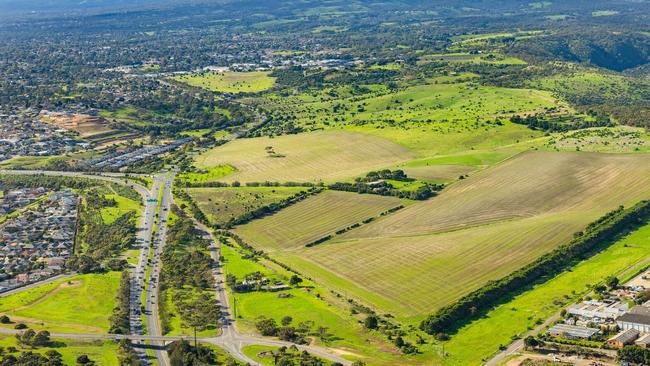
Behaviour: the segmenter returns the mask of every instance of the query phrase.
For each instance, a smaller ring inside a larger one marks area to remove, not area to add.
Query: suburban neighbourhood
[[[66,259],[74,252],[75,236],[77,227],[78,205],[77,196],[70,190],[48,191],[43,188],[34,189],[19,189],[5,191],[0,201],[2,208],[9,206],[11,211],[0,225],[0,292],[7,291],[22,285],[51,277],[64,271]]]

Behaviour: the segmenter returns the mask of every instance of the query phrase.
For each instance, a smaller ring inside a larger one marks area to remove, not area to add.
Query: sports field
[[[224,181],[256,182],[271,181],[332,181],[351,178],[370,171],[397,164],[412,159],[414,155],[405,148],[388,140],[367,134],[358,133],[327,131],[270,138],[266,137],[247,139],[239,139],[216,148],[196,157],[196,167],[203,169],[228,164],[234,166],[238,171],[223,178]]]
[[[570,239],[574,233],[596,218],[622,204],[630,205],[641,199],[650,197],[650,155],[614,155],[579,153],[554,153],[532,152],[519,155],[496,166],[472,174],[469,178],[456,183],[436,198],[411,205],[389,216],[348,232],[330,241],[311,248],[301,248],[288,240],[271,240],[263,235],[247,234],[251,244],[261,249],[275,250],[276,257],[327,286],[369,302],[380,310],[413,320],[454,300],[492,279],[500,278]]]
[[[280,201],[302,191],[306,191],[307,188],[303,187],[222,187],[220,188],[193,188],[187,189],[187,193],[191,196],[200,208],[202,212],[206,214],[210,222],[222,225],[229,221],[261,207]]]
[[[27,290],[23,292],[5,297],[0,302],[0,313],[8,315],[14,322],[21,322],[27,324],[32,328],[39,329],[43,328],[52,331],[87,333],[104,333],[108,331],[109,325],[109,319],[115,305],[115,297],[119,286],[120,272],[109,272],[104,274],[91,274],[79,275]]]
[[[393,197],[332,191],[326,191],[295,204],[275,214],[236,228],[235,232],[248,242],[258,246],[262,249],[270,251],[299,249],[305,245],[348,226],[379,215],[386,210],[401,205],[401,200]]]
[[[175,80],[197,87],[213,91],[232,93],[247,93],[264,91],[269,89],[275,84],[275,78],[269,76],[269,72],[203,72],[187,75],[183,75],[174,77]]]

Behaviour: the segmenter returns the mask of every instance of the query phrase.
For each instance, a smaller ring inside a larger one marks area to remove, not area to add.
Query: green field
[[[564,103],[557,101],[549,92],[530,89],[514,89],[483,86],[468,82],[454,82],[408,86],[392,92],[378,86],[368,86],[370,92],[360,95],[351,95],[346,88],[329,89],[316,93],[285,97],[270,96],[258,102],[273,116],[274,121],[288,120],[308,130],[327,129],[362,132],[379,136],[408,148],[419,157],[427,157],[432,155],[465,152],[472,149],[491,149],[513,144],[541,136],[540,132],[531,130],[524,126],[512,124],[506,121],[495,123],[497,117],[507,117],[513,114],[540,112],[553,108],[564,108]]]
[[[196,167],[203,169],[228,164],[234,166],[238,171],[223,178],[226,181],[256,182],[273,181],[331,181],[345,179],[360,175],[369,171],[400,163],[412,159],[413,155],[407,149],[387,140],[367,134],[329,131],[276,137],[271,139],[267,137],[236,140],[211,150],[196,157]]]
[[[422,56],[418,62],[421,64],[425,64],[431,62],[440,62],[461,63],[480,64],[505,65],[526,65],[527,63],[519,58],[506,56],[496,53],[492,53],[483,55],[479,55],[459,52],[460,53],[440,54],[434,54]]]
[[[628,205],[650,196],[650,163],[648,155],[613,155],[578,153],[539,153],[526,153],[471,175],[430,200],[413,204],[389,216],[358,228],[312,248],[300,248],[308,240],[300,230],[304,228],[279,229],[275,227],[298,217],[287,210],[237,229],[254,247],[271,252],[273,256],[329,288],[352,296],[405,320],[414,321],[491,280],[502,277],[570,239],[574,233],[596,218],[622,204]],[[314,232],[315,228],[305,225],[304,230]]]
[[[610,73],[600,70],[581,67],[571,64],[557,62],[552,65],[556,73],[531,80],[526,83],[531,87],[551,91],[556,95],[561,96],[571,101],[581,101],[586,94],[590,96],[591,103],[597,103],[609,100],[615,100],[626,103],[641,102],[648,98],[643,86],[647,87],[650,83],[641,79],[634,79],[618,73]]]
[[[594,17],[602,17],[618,15],[619,13],[618,11],[608,10],[601,10],[599,11],[594,11],[590,14]]]
[[[52,331],[86,333],[104,333],[108,331],[109,325],[109,319],[115,305],[115,297],[119,286],[120,272],[109,272],[105,274],[92,274],[78,275],[2,298],[0,305],[0,313],[8,315],[15,322],[21,322],[37,329],[46,329]]]
[[[186,190],[198,205],[202,212],[206,214],[211,223],[222,225],[227,224],[229,220],[237,218],[247,213],[262,207],[282,200],[294,195],[299,192],[308,190],[304,187],[227,187],[223,188],[190,188]]]
[[[481,360],[497,352],[500,345],[510,344],[513,335],[521,335],[534,327],[539,319],[545,320],[560,311],[561,307],[578,300],[589,291],[591,286],[600,282],[610,275],[617,275],[638,264],[648,265],[648,257],[650,253],[650,224],[646,226],[623,238],[602,252],[589,259],[582,262],[571,269],[499,306],[488,313],[486,317],[477,320],[460,329],[445,346],[445,351],[451,355],[444,363],[449,365],[468,364],[479,364]]]
[[[279,324],[284,316],[292,316],[292,327],[307,321],[313,322],[313,332],[319,327],[325,327],[329,336],[324,340],[314,334],[310,337],[316,345],[324,346],[350,360],[361,359],[369,365],[397,365],[422,364],[430,361],[433,355],[428,347],[424,346],[427,353],[413,356],[400,355],[395,348],[378,334],[365,330],[358,322],[364,318],[363,314],[354,316],[348,311],[349,305],[325,290],[306,280],[302,284],[305,288],[295,288],[283,292],[292,296],[285,298],[277,297],[278,293],[260,292],[229,294],[232,308],[236,297],[237,328],[243,333],[256,333],[254,323],[261,316],[273,318]],[[259,257],[255,261],[245,258],[249,253],[238,247],[222,246],[225,272],[241,278],[247,274],[258,271],[272,281],[278,280],[287,281],[291,273],[271,262]],[[378,348],[384,351],[377,353]]]
[[[234,173],[236,170],[235,168],[229,165],[219,165],[195,172],[182,172],[177,175],[175,179],[181,184],[203,183],[207,183],[216,181],[224,177]]]
[[[402,201],[396,198],[374,195],[332,191],[326,191],[295,204],[273,215],[262,218],[236,228],[235,232],[255,247],[269,251],[296,250],[313,241],[371,217],[376,217],[386,210],[400,205]]]
[[[265,91],[274,86],[275,78],[269,76],[269,72],[202,72],[193,74],[177,76],[174,79],[192,86],[198,87],[212,91],[231,93],[249,93]]]
[[[574,151],[578,150],[582,151],[616,153],[645,153],[650,152],[650,134],[642,128],[623,126],[616,127],[610,127],[592,128],[553,134],[545,146],[551,149],[555,149],[561,151]]]
[[[496,164],[521,152],[521,147],[507,148],[484,151],[477,151],[448,155],[441,155],[431,158],[414,160],[399,166],[410,177],[423,180],[437,182],[449,182],[457,180],[462,175],[467,175],[471,172],[489,167]]]
[[[120,217],[124,215],[129,212],[134,211],[138,212],[141,208],[141,203],[125,197],[115,194],[109,194],[104,197],[108,199],[113,199],[117,202],[116,206],[110,207],[106,207],[101,209],[101,215],[103,220],[105,224],[110,224]]]
[[[119,364],[116,354],[119,346],[114,342],[110,340],[103,341],[101,340],[87,340],[52,339],[53,343],[52,347],[43,347],[35,349],[28,347],[22,347],[17,343],[16,337],[0,335],[0,347],[4,347],[5,351],[4,355],[12,354],[16,356],[23,352],[31,351],[37,353],[44,353],[48,350],[52,349],[62,354],[62,358],[65,365],[75,365],[77,357],[81,355],[87,355],[98,366],[118,366]],[[15,353],[10,353],[7,347],[14,347],[19,351]]]

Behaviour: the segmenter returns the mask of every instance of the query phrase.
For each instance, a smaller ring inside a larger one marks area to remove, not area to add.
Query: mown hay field
[[[201,72],[193,74],[176,76],[175,80],[197,87],[212,91],[232,93],[247,93],[264,91],[270,89],[275,83],[275,78],[269,76],[269,72]]]
[[[255,182],[272,181],[333,181],[351,178],[371,171],[404,162],[413,159],[413,154],[403,147],[388,140],[362,133],[342,132],[317,132],[271,138],[266,137],[235,140],[196,157],[196,166],[203,169],[223,165],[231,165],[238,169],[234,173],[222,178],[225,181]]]
[[[235,232],[246,241],[260,247],[269,252],[276,251],[300,249],[306,245],[327,235],[333,234],[339,230],[369,218],[377,216],[387,210],[401,205],[401,200],[396,198],[373,195],[364,195],[346,192],[326,191],[292,205],[277,213],[235,228]]]
[[[188,194],[192,197],[199,207],[202,212],[206,214],[210,222],[221,225],[226,223],[230,220],[241,216],[248,212],[270,204],[287,198],[299,192],[308,190],[304,187],[220,187],[218,188],[193,188],[187,189]]]
[[[531,152],[518,155],[493,167],[474,173],[467,179],[457,182],[437,197],[413,205],[312,248],[283,247],[290,250],[272,253],[278,258],[328,287],[366,302],[381,311],[386,311],[406,320],[416,320],[428,313],[455,300],[489,281],[505,275],[571,239],[572,235],[600,216],[622,204],[629,205],[650,197],[650,155],[610,155],[604,154]],[[261,249],[279,249],[267,241],[250,236],[251,244]]]

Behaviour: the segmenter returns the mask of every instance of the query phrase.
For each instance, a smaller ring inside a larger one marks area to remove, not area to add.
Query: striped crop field
[[[303,187],[220,187],[218,188],[191,188],[187,189],[187,193],[191,196],[200,208],[202,212],[206,214],[210,222],[221,225],[226,224],[229,220],[237,218],[249,212],[287,198],[307,189]]]
[[[279,245],[250,236],[251,244],[262,249],[275,249],[274,256],[329,288],[356,298],[381,311],[389,312],[405,320],[416,320],[440,307],[450,303],[487,282],[504,276],[572,238],[573,233],[581,230],[590,222],[622,204],[629,206],[642,199],[650,199],[650,155],[627,155],[572,153],[528,152],[507,160],[494,167],[477,172],[451,186],[437,197],[411,205],[395,213],[343,234],[317,246],[308,248],[285,244]]]
[[[239,139],[211,150],[197,157],[196,164],[198,168],[208,168],[226,164],[234,166],[237,171],[221,180],[246,182],[255,181],[332,181],[350,178],[374,170],[397,164],[412,159],[413,155],[405,148],[382,138],[362,133],[332,131],[283,136],[272,138],[265,137],[246,139]]]
[[[373,195],[365,195],[347,192],[327,191],[295,204],[277,213],[235,228],[235,232],[246,241],[268,252],[299,249],[316,240],[369,218],[379,216],[382,212],[401,205],[401,200],[396,198]]]

